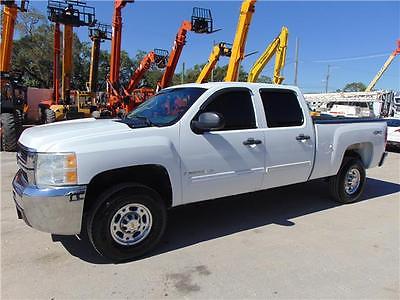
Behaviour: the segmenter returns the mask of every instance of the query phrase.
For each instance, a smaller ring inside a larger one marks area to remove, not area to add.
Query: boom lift
[[[245,46],[248,32],[251,21],[255,10],[255,6],[256,0],[244,0],[242,3],[239,19],[235,36],[229,63],[226,76],[224,81],[237,81],[239,76],[240,64],[243,59],[245,55]]]
[[[190,21],[184,21],[180,27],[177,34],[169,57],[168,62],[162,77],[157,86],[157,91],[167,87],[171,84],[175,71],[178,62],[182,51],[184,46],[186,42],[186,35],[188,31],[192,31],[196,33],[205,34],[209,34],[213,32],[213,21],[211,13],[209,9],[194,7],[192,16]]]
[[[55,23],[54,44],[53,86],[54,90],[54,95],[52,101],[42,101],[39,105],[39,109],[42,122],[48,123],[64,119],[82,117],[82,112],[79,112],[78,105],[72,105],[70,97],[71,90],[70,85],[72,73],[72,61],[73,39],[73,27],[87,26],[91,27],[96,24],[94,7],[87,6],[86,3],[79,0],[48,0],[47,13],[50,21]],[[60,52],[60,35],[59,24],[64,24],[63,41],[62,74],[61,81],[62,79],[61,100],[58,98],[58,64]]]
[[[149,52],[142,60],[132,75],[129,83],[124,91],[125,95],[131,97],[130,101],[126,108],[128,112],[136,107],[139,104],[144,101],[148,98],[154,95],[154,90],[150,88],[142,88],[138,89],[139,84],[146,72],[154,65],[160,68],[165,68],[167,63],[169,54],[167,50],[159,49],[155,49]]]
[[[273,84],[281,84],[285,78],[281,76],[281,71],[285,65],[286,57],[286,53],[288,38],[288,28],[283,26],[280,33],[265,50],[263,54],[259,57],[251,69],[248,76],[248,82],[256,82],[258,79],[261,72],[272,57],[275,53],[275,62],[273,80]]]
[[[400,39],[398,40],[397,41],[397,49],[393,51],[393,52],[389,57],[380,70],[369,84],[365,91],[368,92],[372,90],[375,86],[378,81],[382,76],[388,68],[394,59],[399,53],[400,55]]]
[[[196,83],[206,83],[216,65],[220,57],[221,56],[225,56],[230,57],[232,52],[232,50],[228,43],[222,42],[213,47],[212,51],[209,57],[208,62],[202,69],[196,81]]]
[[[22,12],[27,11],[28,0],[21,0],[19,7],[16,1],[11,0],[1,0],[0,3],[4,6],[3,13],[2,28],[0,64],[0,77],[1,99],[1,149],[7,151],[16,151],[18,137],[22,130],[22,126],[24,114],[27,110],[27,88],[21,84],[21,74],[10,74],[11,66],[11,58],[13,46],[13,40],[15,23],[17,18],[18,10]]]

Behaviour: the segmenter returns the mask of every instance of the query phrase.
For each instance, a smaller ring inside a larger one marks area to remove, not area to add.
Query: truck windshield
[[[171,125],[177,122],[192,105],[206,90],[205,88],[189,87],[184,88],[173,88],[162,91],[140,105],[134,110],[127,115],[127,119],[144,119],[148,123],[157,126],[164,126]]]

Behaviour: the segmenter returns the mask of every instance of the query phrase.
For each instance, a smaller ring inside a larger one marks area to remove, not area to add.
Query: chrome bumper
[[[45,188],[38,188],[34,186],[28,185],[20,169],[13,180],[13,197],[17,208],[18,216],[24,220],[26,224],[38,230],[54,234],[67,235],[79,234],[81,230],[83,211],[83,207],[86,190],[86,186],[76,186]]]

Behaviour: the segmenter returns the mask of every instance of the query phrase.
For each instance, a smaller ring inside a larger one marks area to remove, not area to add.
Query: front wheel
[[[351,203],[357,201],[360,197],[363,191],[365,185],[366,177],[365,167],[364,166],[360,159],[352,158],[345,158],[339,170],[338,174],[329,178],[329,183],[330,193],[333,199],[338,202],[343,203]]]
[[[160,240],[164,232],[167,218],[166,207],[159,194],[155,191],[145,186],[136,184],[121,184],[108,190],[99,197],[97,206],[92,209],[87,222],[87,231],[90,241],[96,250],[102,255],[116,262],[130,260],[142,256],[153,248]]]

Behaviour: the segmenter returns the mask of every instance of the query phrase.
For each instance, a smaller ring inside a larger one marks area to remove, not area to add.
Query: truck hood
[[[101,119],[87,118],[89,119],[84,119],[58,122],[34,127],[28,129],[23,132],[18,142],[26,147],[34,149],[39,152],[64,151],[74,150],[75,146],[88,143],[93,139],[97,140],[108,141],[115,139],[119,139],[128,134],[132,134],[132,129],[127,125],[112,119]]]

